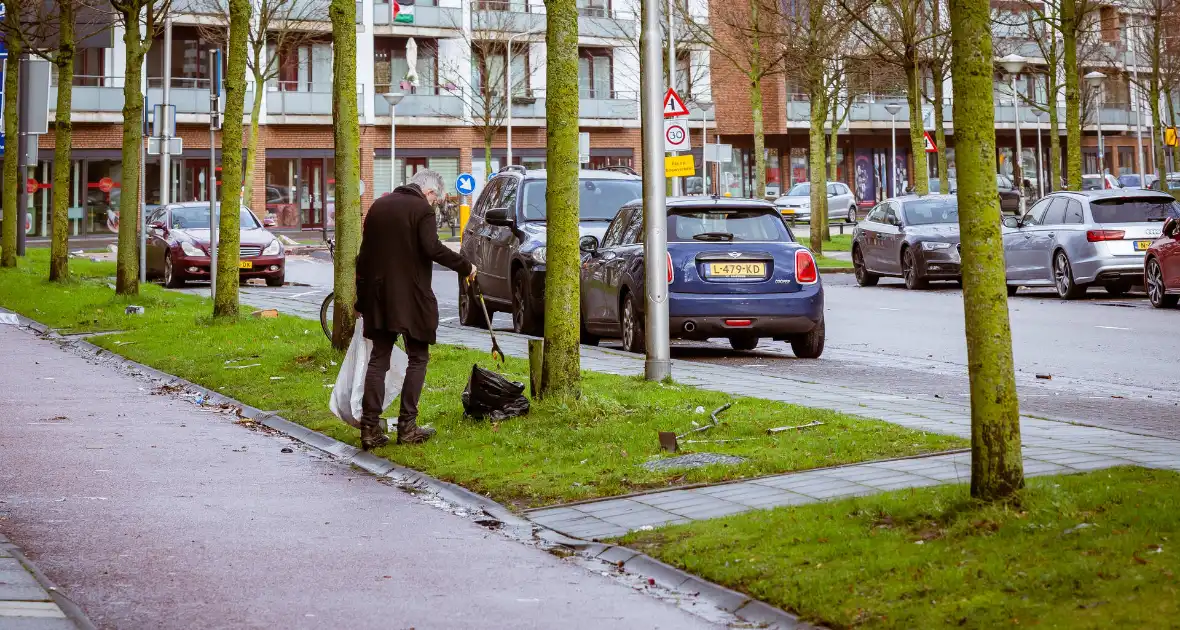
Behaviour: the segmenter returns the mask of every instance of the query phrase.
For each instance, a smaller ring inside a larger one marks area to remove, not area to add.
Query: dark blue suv
[[[490,313],[511,312],[514,331],[537,336],[543,334],[546,239],[546,172],[542,170],[526,170],[519,166],[507,166],[495,175],[484,187],[474,205],[462,238],[461,253],[479,269],[479,284]],[[581,170],[579,177],[580,234],[601,238],[622,205],[642,197],[641,178],[633,173],[607,170]],[[480,306],[475,303],[471,288],[460,278],[459,299],[460,323],[470,326],[486,326]]]
[[[700,196],[668,199],[667,210],[669,328],[671,337],[696,340],[725,337],[736,350],[752,350],[762,337],[789,342],[796,357],[815,358],[822,354],[825,336],[823,291],[814,257],[808,249],[798,244],[774,205],[763,201]],[[642,353],[645,348],[645,278],[642,203],[633,201],[622,208],[601,239],[584,236],[581,245],[584,255],[581,283],[582,335],[584,343],[597,343],[598,337],[620,337],[627,351]]]

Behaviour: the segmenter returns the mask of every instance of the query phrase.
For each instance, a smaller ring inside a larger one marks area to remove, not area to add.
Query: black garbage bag
[[[498,421],[527,414],[529,410],[529,401],[523,394],[525,384],[511,381],[496,373],[474,365],[467,386],[461,396],[465,414],[474,418]]]

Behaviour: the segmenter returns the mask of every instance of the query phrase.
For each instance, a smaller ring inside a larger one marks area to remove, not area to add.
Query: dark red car
[[[162,278],[167,287],[180,287],[190,280],[209,280],[211,260],[209,254],[209,220],[210,204],[206,202],[189,202],[158,207],[147,218],[148,231],[146,241],[147,272],[149,276]],[[242,207],[240,211],[240,252],[239,271],[241,279],[264,278],[268,286],[283,286],[285,279],[285,249],[276,237],[264,228],[248,208]]]
[[[1150,246],[1145,256],[1144,277],[1145,285],[1151,303],[1155,308],[1174,307],[1180,300],[1180,209],[1173,203],[1170,215],[1163,224],[1160,235]]]

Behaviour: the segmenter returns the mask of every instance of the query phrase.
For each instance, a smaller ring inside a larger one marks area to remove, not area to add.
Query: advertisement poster
[[[894,192],[894,196],[904,195],[909,187],[908,166],[907,154],[899,152],[897,156],[893,174]]]
[[[872,151],[868,149],[857,149],[854,154],[854,187],[857,200],[871,205],[876,199],[876,180],[872,160]]]

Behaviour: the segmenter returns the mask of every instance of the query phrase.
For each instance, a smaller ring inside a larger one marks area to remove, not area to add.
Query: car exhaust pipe
[[[696,327],[695,323],[691,321],[687,321],[683,326],[684,332],[691,333],[695,331]]]

